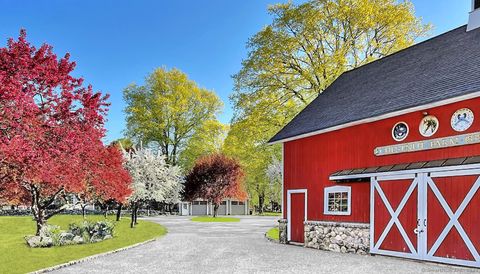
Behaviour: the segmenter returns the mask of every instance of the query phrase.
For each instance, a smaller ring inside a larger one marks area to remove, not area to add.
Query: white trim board
[[[287,190],[287,241],[291,241],[291,194],[295,194],[302,193],[304,194],[304,221],[307,221],[307,208],[308,202],[307,193],[307,189],[290,189],[292,190]]]
[[[329,179],[333,181],[338,180],[361,179],[361,178],[376,177],[391,176],[406,175],[406,176],[417,173],[425,173],[449,171],[465,170],[476,169],[480,168],[480,164],[469,164],[467,165],[445,166],[442,167],[426,168],[407,170],[391,171],[372,173],[358,174],[346,175],[334,176],[330,176]]]
[[[363,119],[339,125],[324,129],[302,134],[295,136],[278,140],[277,141],[269,142],[270,145],[278,143],[283,143],[291,141],[325,133],[353,126],[382,120],[422,110],[429,109],[450,104],[466,100],[475,98],[480,97],[480,91],[476,91],[468,94],[447,99],[428,104],[423,105],[414,107],[392,112],[385,114],[373,117]]]

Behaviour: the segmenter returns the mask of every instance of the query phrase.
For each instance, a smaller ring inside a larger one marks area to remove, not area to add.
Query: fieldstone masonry
[[[282,244],[286,244],[288,243],[287,236],[287,220],[285,219],[281,219],[277,222],[279,222],[279,242]]]
[[[357,223],[342,223],[315,221],[307,221],[304,226],[305,230],[305,241],[304,245],[307,247],[345,253],[352,253],[364,255],[369,253],[369,239],[370,235],[369,228],[369,224]]]

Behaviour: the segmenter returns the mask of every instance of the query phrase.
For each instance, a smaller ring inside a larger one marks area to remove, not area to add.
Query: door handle
[[[414,229],[414,234],[418,235],[419,234],[423,232],[424,232],[424,230],[420,230],[417,228]]]
[[[428,226],[427,225],[427,219],[424,219],[424,227]]]

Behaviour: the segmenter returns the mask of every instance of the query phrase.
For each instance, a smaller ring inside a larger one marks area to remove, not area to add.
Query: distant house
[[[192,202],[179,202],[180,215],[213,215],[213,204],[207,200],[198,199]],[[239,201],[234,199],[225,199],[221,204],[218,209],[218,215],[248,215],[248,200],[243,201]]]
[[[474,0],[468,24],[343,74],[271,139],[270,143],[281,143],[283,150],[283,218],[279,226],[281,243],[297,242],[313,248],[349,253],[370,253],[469,266],[480,267],[480,146],[480,0]]]

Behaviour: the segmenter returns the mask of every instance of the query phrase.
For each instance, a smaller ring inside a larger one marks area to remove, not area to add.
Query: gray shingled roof
[[[268,142],[274,142],[340,125],[438,101],[460,96],[480,90],[480,28],[466,33],[466,25],[458,28],[381,59],[342,74],[336,81],[314,100]]]

